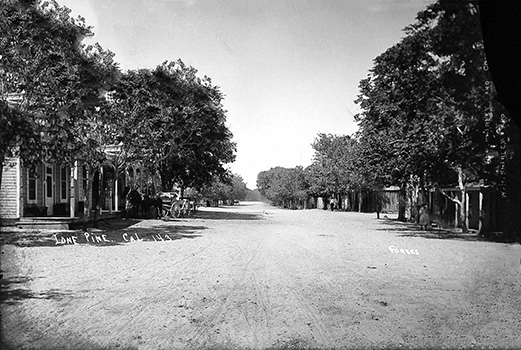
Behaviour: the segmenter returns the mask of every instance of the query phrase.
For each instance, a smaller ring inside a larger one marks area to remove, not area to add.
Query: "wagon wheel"
[[[181,216],[181,209],[179,203],[175,202],[174,202],[171,207],[171,212],[173,217],[178,218]]]
[[[169,215],[171,215],[170,209],[171,205],[170,204],[162,203],[161,210],[161,218],[163,219],[167,219]]]
[[[187,217],[191,217],[191,210],[189,206],[188,205],[185,209],[185,216]]]
[[[188,215],[189,217],[193,217],[195,212],[195,210],[193,209],[195,209],[193,204],[191,203],[189,203],[187,207]]]

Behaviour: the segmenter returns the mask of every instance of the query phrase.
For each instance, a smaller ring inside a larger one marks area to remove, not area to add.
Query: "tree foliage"
[[[353,136],[338,136],[319,134],[313,145],[315,152],[313,164],[306,169],[310,195],[328,196],[358,189],[378,189],[392,184],[400,187],[400,218],[405,220],[405,206],[408,201],[413,216],[415,207],[426,200],[426,190],[450,187],[458,187],[461,195],[457,197],[445,196],[461,207],[461,223],[465,222],[466,215],[465,190],[471,184],[485,184],[503,190],[508,175],[506,171],[514,152],[511,146],[515,138],[509,130],[514,130],[503,106],[494,99],[496,93],[488,69],[481,32],[477,3],[440,0],[418,13],[416,22],[406,28],[404,38],[374,59],[374,65],[367,77],[360,82],[360,93],[356,102],[361,106],[361,113],[354,117],[359,125],[359,131]],[[258,184],[268,198],[282,198],[284,193],[280,172],[272,171],[259,173]]]
[[[487,69],[480,29],[477,4],[439,1],[417,15],[417,22],[405,28],[406,37],[375,59],[368,78],[361,81],[358,102],[363,110],[357,117],[360,127],[358,137],[367,159],[379,159],[378,165],[369,169],[383,177],[390,176],[389,182],[403,187],[415,178],[422,188],[427,182],[439,187],[457,185],[463,190],[466,184],[484,179],[490,184],[498,184],[499,153],[494,152],[501,144],[506,120],[501,117],[502,107],[492,100],[493,89]]]
[[[223,96],[218,87],[212,85],[211,81],[208,77],[200,78],[195,75],[198,71],[179,60],[175,62],[166,62],[152,70],[142,70],[130,71],[123,75],[112,93],[114,113],[120,113],[122,122],[120,133],[120,140],[132,160],[140,162],[153,172],[158,171],[161,176],[164,190],[168,190],[176,183],[183,188],[192,187],[200,189],[217,177],[224,178],[226,171],[223,164],[232,162],[235,158],[235,144],[231,141],[232,135],[225,124],[226,116],[222,104]]]
[[[283,206],[290,206],[295,207],[297,202],[305,200],[308,196],[308,183],[306,171],[302,167],[298,166],[294,168],[290,168],[276,167],[258,174],[257,181],[257,187],[262,196],[264,196],[276,205]]]
[[[220,200],[228,202],[232,205],[235,200],[240,201],[245,200],[248,190],[245,183],[243,179],[240,175],[231,173],[227,178],[223,179],[218,177],[215,177],[213,182],[208,186],[208,185],[201,191],[203,196],[208,199],[217,201]]]
[[[198,189],[209,183],[216,177],[226,178],[224,165],[235,160],[235,148],[230,130],[225,126],[226,118],[222,103],[223,95],[208,77],[198,78],[196,68],[187,66],[181,61],[164,63],[153,70],[138,70],[121,73],[113,59],[115,55],[98,45],[83,45],[82,39],[93,34],[83,18],[71,19],[69,9],[59,6],[56,1],[26,0],[5,0],[0,3],[0,73],[2,78],[0,89],[0,163],[8,156],[19,156],[27,167],[46,162],[69,164],[77,160],[83,160],[89,168],[90,185],[96,170],[105,162],[107,145],[122,145],[122,153],[117,155],[117,163],[137,162],[145,165],[151,174],[160,173],[165,191],[172,188],[175,183],[183,189],[190,187]],[[90,194],[87,188],[86,212],[90,214]]]
[[[43,162],[69,164],[78,159],[85,161],[89,168],[91,180],[95,169],[105,160],[103,145],[107,142],[104,126],[112,124],[111,114],[107,113],[103,95],[117,76],[119,72],[112,53],[104,50],[98,45],[86,46],[81,43],[83,38],[93,34],[82,18],[71,19],[69,9],[59,6],[56,1],[22,0],[7,0],[0,3],[0,72],[2,79],[0,90],[0,101],[2,112],[1,123],[7,128],[2,130],[5,137],[0,149],[0,179],[5,156],[19,156],[26,167],[32,167]],[[87,216],[90,212],[91,200],[88,194],[85,205]]]
[[[358,150],[358,144],[356,140],[350,136],[346,135],[334,135],[319,133],[312,146],[315,152],[312,165],[307,168],[310,188],[310,192],[316,195],[327,195],[342,193],[365,186],[360,174],[357,170]]]
[[[81,18],[73,19],[69,17],[70,10],[60,6],[54,1],[24,0],[26,1],[4,1],[0,8],[0,23],[2,34],[0,38],[0,70],[2,74],[1,100],[22,114],[10,113],[10,126],[22,134],[13,134],[14,140],[3,146],[0,151],[2,155],[7,154],[9,148],[16,144],[16,139],[24,139],[28,136],[35,141],[20,148],[20,155],[27,165],[42,161],[52,160],[67,163],[77,158],[88,159],[98,159],[103,156],[100,150],[100,135],[92,131],[94,126],[99,124],[104,115],[99,112],[103,104],[102,97],[104,89],[112,82],[118,71],[112,53],[103,50],[99,45],[85,46],[81,44],[81,40],[92,33]],[[24,118],[13,118],[16,114]]]

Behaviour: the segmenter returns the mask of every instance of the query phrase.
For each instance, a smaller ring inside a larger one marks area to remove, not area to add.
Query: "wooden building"
[[[119,174],[111,163],[109,156],[109,161],[90,176],[87,166],[79,160],[71,165],[43,163],[32,169],[23,166],[22,162],[17,158],[7,158],[3,166],[0,193],[0,220],[3,225],[15,224],[26,218],[61,218],[78,219],[83,217],[88,190],[87,182],[91,179],[91,201],[94,205],[92,209],[100,212],[113,213],[124,210],[125,206],[124,190],[127,185],[128,169],[132,175],[132,181],[138,186],[144,182],[140,168],[135,166],[126,167]]]
[[[466,188],[466,198],[465,203],[467,215],[465,225],[470,229],[485,235],[492,232],[498,232],[502,231],[504,218],[502,216],[502,212],[501,207],[502,203],[500,193],[491,187],[483,186],[471,186]],[[449,228],[458,228],[462,226],[460,218],[461,207],[448,197],[455,198],[461,201],[462,197],[462,191],[458,188],[444,188],[443,192],[432,190],[430,194],[429,206],[431,211],[431,215],[433,219],[439,226]]]

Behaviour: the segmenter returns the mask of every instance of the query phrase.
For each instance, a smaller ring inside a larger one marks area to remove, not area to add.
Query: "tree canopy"
[[[152,70],[142,70],[130,71],[123,75],[114,88],[112,107],[115,113],[119,113],[121,122],[120,136],[124,149],[128,152],[130,159],[140,162],[153,172],[158,171],[161,176],[164,190],[171,189],[175,182],[183,188],[191,187],[199,188],[211,182],[215,176],[223,177],[226,172],[224,164],[232,162],[235,158],[235,144],[231,140],[233,136],[225,124],[226,118],[222,103],[223,96],[218,87],[212,85],[210,78],[206,77],[202,79],[196,76],[197,70],[179,60],[175,62],[166,62]]]
[[[494,91],[487,68],[481,35],[477,5],[471,2],[461,3],[439,1],[418,14],[416,22],[406,28],[406,37],[375,59],[369,76],[360,82],[360,95],[357,101],[363,110],[356,118],[361,128],[357,136],[368,159],[379,159],[379,166],[371,168],[382,176],[391,175],[390,182],[403,187],[410,181],[418,181],[422,188],[427,182],[437,187],[457,185],[464,191],[465,184],[481,181],[494,185],[499,182],[500,145],[504,140],[505,119],[501,116],[505,110],[491,98]]]
[[[298,202],[305,200],[308,196],[308,185],[306,172],[302,167],[298,166],[294,168],[274,167],[269,170],[259,173],[257,179],[257,187],[261,195],[265,197],[277,205],[295,207]]]
[[[0,24],[2,32],[0,39],[0,68],[4,77],[1,89],[1,99],[3,104],[18,111],[23,118],[11,118],[9,124],[16,132],[8,135],[14,140],[5,144],[0,151],[2,158],[16,145],[17,141],[29,137],[33,142],[20,148],[20,155],[26,164],[52,160],[66,163],[78,158],[89,159],[97,159],[104,156],[100,150],[100,135],[91,131],[99,122],[103,91],[112,83],[118,71],[111,52],[103,50],[99,45],[87,46],[80,43],[83,38],[93,34],[82,18],[73,19],[69,16],[70,10],[60,6],[54,1],[26,0],[28,1],[4,1],[0,8]]]
[[[235,201],[245,200],[248,193],[248,190],[244,181],[242,177],[237,174],[232,173],[225,178],[215,177],[213,182],[209,185],[205,186],[201,193],[203,197],[212,200],[220,200],[229,202],[231,205]]]
[[[226,178],[227,170],[224,165],[235,160],[236,145],[232,140],[232,134],[226,125],[226,113],[222,104],[224,97],[218,86],[213,85],[209,77],[197,77],[197,70],[179,60],[172,62],[166,61],[152,70],[140,69],[121,73],[114,59],[114,54],[98,45],[83,45],[82,39],[93,34],[83,18],[71,19],[69,9],[60,6],[56,1],[26,0],[5,0],[0,5],[0,73],[2,77],[0,88],[0,162],[3,166],[5,157],[19,156],[27,167],[46,162],[69,164],[81,159],[94,171],[106,160],[106,148],[110,145],[121,146],[119,161],[140,163],[153,174],[160,173],[164,190],[172,188],[174,183],[182,188],[200,188],[218,178]]]
[[[484,48],[477,2],[460,2],[439,0],[417,14],[416,22],[405,28],[405,37],[374,59],[374,64],[367,77],[360,82],[359,89],[360,93],[356,101],[362,110],[355,118],[360,128],[354,135],[343,136],[319,134],[313,144],[315,155],[312,165],[305,169],[309,195],[326,196],[359,189],[378,189],[392,184],[401,188],[400,218],[405,219],[406,194],[410,199],[410,209],[424,202],[427,189],[436,190],[460,206],[463,223],[466,215],[465,192],[468,185],[485,185],[497,188],[505,196],[505,185],[519,167],[513,164],[516,140],[520,138],[513,133],[516,129],[504,107],[495,99],[496,93],[489,70]],[[277,174],[282,172],[273,170],[259,173],[258,185],[269,199],[275,198],[283,193]],[[459,187],[460,196],[450,196],[441,189]]]
[[[461,167],[476,179],[485,175],[482,171],[486,149],[494,139],[484,142],[486,109],[492,101],[485,99],[488,75],[484,68],[485,60],[481,38],[476,4],[470,3],[453,5],[436,3],[419,13],[417,22],[406,28],[407,37],[376,58],[369,77],[360,83],[360,95],[357,101],[363,110],[357,117],[360,127],[359,137],[365,149],[379,157],[383,145],[374,139],[386,139],[384,149],[389,161],[379,170],[394,175],[393,182],[406,181],[412,175],[428,175],[432,181],[455,182],[456,168]],[[442,175],[452,170],[452,179]]]
[[[334,135],[319,133],[312,146],[315,152],[312,165],[307,168],[309,178],[310,192],[316,195],[328,195],[336,193],[343,193],[349,190],[354,190],[366,186],[357,170],[358,148],[358,144],[356,140],[350,136],[346,135]]]

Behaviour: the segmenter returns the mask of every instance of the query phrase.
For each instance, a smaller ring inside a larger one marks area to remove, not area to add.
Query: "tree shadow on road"
[[[40,292],[35,292],[29,289],[23,288],[22,285],[32,280],[31,278],[22,276],[17,276],[5,279],[2,277],[0,280],[0,302],[3,304],[12,305],[22,301],[25,299],[39,299],[60,300],[73,294],[70,292],[63,292],[56,289]]]
[[[184,238],[193,238],[202,237],[202,231],[203,231],[209,228],[205,226],[191,225],[159,225],[152,228],[132,228],[126,231],[133,231],[140,234],[144,237],[160,234],[168,235],[173,238],[179,239]],[[171,236],[176,235],[177,237]]]
[[[139,346],[131,345],[130,346],[121,344],[116,340],[112,340],[110,345],[102,345],[82,335],[70,332],[69,337],[58,337],[54,334],[47,333],[45,334],[39,334],[37,339],[32,344],[27,344],[27,341],[20,340],[20,342],[16,341],[8,341],[4,339],[0,340],[0,349],[11,350],[22,348],[28,350],[44,350],[67,349],[78,349],[101,350],[117,349],[120,350],[137,350]],[[3,335],[5,336],[9,334],[9,329]]]
[[[430,239],[460,240],[463,241],[476,241],[502,243],[515,243],[513,242],[508,242],[504,240],[499,235],[487,237],[480,235],[476,232],[463,233],[459,230],[434,227],[422,230],[418,224],[414,223],[401,222],[396,219],[389,219],[381,221],[386,227],[376,229],[379,231],[395,232],[399,237],[418,237]]]
[[[262,214],[258,213],[242,213],[226,211],[201,211],[203,210],[197,212],[196,217],[200,219],[207,220],[262,220],[263,218]]]
[[[106,218],[104,219],[99,219],[96,224],[96,228],[103,230],[110,230],[123,229],[129,227],[147,219],[131,218],[126,219],[124,218]],[[84,229],[84,226],[82,222],[77,222],[71,225],[71,229]],[[94,222],[89,222],[86,226],[86,228],[94,228]]]
[[[100,226],[105,229],[95,228],[91,228],[86,231],[78,230],[59,231],[45,230],[38,230],[23,232],[2,233],[0,240],[0,245],[10,244],[22,247],[61,247],[70,245],[87,244],[102,247],[122,245],[127,243],[140,242],[172,241],[182,239],[189,238],[193,239],[202,236],[201,232],[208,227],[197,225],[171,225],[166,224],[160,225],[152,225],[149,227],[137,227],[124,224],[118,224],[114,222],[112,225]],[[135,224],[139,221],[132,221]]]

